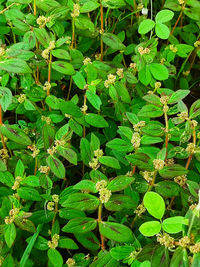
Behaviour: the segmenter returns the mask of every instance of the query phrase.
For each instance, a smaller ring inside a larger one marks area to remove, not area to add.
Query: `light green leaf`
[[[149,221],[151,222],[146,222],[141,225],[139,229],[140,232],[145,236],[146,236],[150,237],[155,235],[159,233],[161,229],[161,225],[160,222],[156,221]]]
[[[143,35],[144,34],[145,34],[152,30],[155,25],[155,22],[153,20],[149,19],[146,19],[142,21],[139,26],[138,32]]]
[[[169,21],[173,18],[174,14],[175,13],[169,10],[162,10],[158,12],[155,19],[156,23],[164,23]]]
[[[157,36],[161,39],[168,39],[169,35],[170,35],[170,31],[168,27],[164,24],[157,22],[156,24],[155,31]]]
[[[158,219],[161,219],[163,217],[165,210],[165,203],[162,197],[158,194],[154,192],[147,192],[144,197],[144,205],[148,212],[154,217]]]

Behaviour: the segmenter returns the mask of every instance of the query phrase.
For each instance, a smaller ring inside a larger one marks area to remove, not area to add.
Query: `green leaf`
[[[188,219],[183,218],[185,217],[179,216],[174,216],[176,217],[171,217],[164,220],[162,224],[162,227],[164,231],[168,233],[173,234],[180,232],[183,230],[183,225],[188,225]]]
[[[156,80],[164,80],[168,79],[168,75],[169,76],[167,68],[163,65],[158,63],[152,63],[149,65],[150,71],[151,73]]]
[[[80,243],[86,248],[92,251],[97,250],[100,248],[100,244],[98,239],[94,233],[92,232],[88,232],[84,234],[75,234],[75,236],[79,243]]]
[[[160,222],[156,221],[149,221],[151,222],[146,222],[141,225],[139,229],[140,232],[145,236],[146,236],[150,237],[155,235],[159,233],[161,229],[161,225]]]
[[[29,111],[35,111],[36,110],[35,107],[30,100],[26,99],[24,102],[24,108]]]
[[[10,223],[12,224],[6,224],[5,226],[4,235],[6,243],[9,248],[11,248],[15,240],[16,236],[16,228],[14,223]]]
[[[73,188],[79,190],[88,191],[94,193],[98,192],[97,191],[95,183],[89,180],[83,180],[77,183],[77,184],[73,186]]]
[[[14,183],[15,180],[13,176],[10,172],[7,171],[3,172],[0,171],[0,182],[8,186],[8,187],[12,187]]]
[[[6,163],[1,159],[0,160],[0,172],[5,172],[7,169]]]
[[[32,144],[32,142],[28,136],[18,127],[13,125],[1,125],[0,128],[0,132],[5,136],[12,141],[16,142],[18,144],[24,145],[28,146]]]
[[[200,115],[200,99],[199,99],[195,101],[192,105],[189,112],[190,118],[192,118],[192,119]]]
[[[52,55],[57,58],[66,60],[70,60],[71,58],[69,54],[66,50],[62,49],[56,49],[52,51]]]
[[[99,162],[102,163],[102,164],[112,168],[119,169],[120,169],[120,165],[118,160],[113,157],[107,156],[101,156],[103,157],[99,158]]]
[[[21,181],[21,184],[23,184],[34,187],[39,187],[40,185],[39,177],[32,175],[30,175],[26,177],[22,180],[24,181]]]
[[[57,267],[62,267],[63,265],[63,259],[60,253],[55,249],[49,249],[47,253],[49,259],[52,265],[52,266]]]
[[[190,90],[182,90],[180,89],[173,93],[168,101],[169,104],[174,104],[178,102],[187,96],[190,92]]]
[[[177,50],[178,48],[177,55],[184,58],[188,56],[188,54],[194,50],[194,47],[190,45],[184,44],[177,44],[176,46]]]
[[[39,192],[37,190],[30,187],[20,187],[17,191],[18,194],[22,199],[36,201],[41,201],[41,198]]]
[[[98,8],[99,7],[99,3],[92,1],[91,2],[90,0],[86,2],[81,6],[80,11],[82,13],[87,13],[92,11]]]
[[[12,94],[10,90],[11,89],[9,89],[5,87],[0,87],[0,104],[4,112],[5,112],[12,102]]]
[[[44,146],[45,150],[46,150],[52,146],[54,142],[55,132],[54,128],[50,125],[46,123],[43,126],[42,130],[42,134],[44,143]]]
[[[97,225],[97,221],[95,219],[86,217],[79,217],[81,218],[76,218],[69,221],[62,229],[63,232],[81,234],[88,232],[89,232],[95,229]]]
[[[77,165],[77,155],[75,151],[70,148],[66,148],[61,146],[57,146],[57,153],[61,156],[68,160],[71,163],[75,165]]]
[[[162,197],[158,194],[154,192],[147,192],[144,197],[144,205],[148,212],[154,217],[158,219],[161,219],[163,217],[165,210],[165,203]]]
[[[59,178],[64,179],[65,177],[65,169],[63,164],[59,159],[54,156],[49,155],[47,159],[47,163],[54,175],[58,177]]]
[[[92,113],[87,113],[89,114],[86,114],[85,118],[86,122],[92,126],[99,128],[109,127],[107,126],[109,126],[107,122],[102,116]]]
[[[163,115],[163,111],[161,107],[158,107],[154,105],[149,104],[151,105],[146,105],[142,107],[138,114],[138,116],[143,117],[153,118],[160,117]]]
[[[121,175],[122,176],[119,176],[110,181],[107,187],[107,189],[111,190],[113,192],[121,191],[122,190],[129,186],[135,179],[134,177],[125,176]]]
[[[40,43],[44,46],[43,47],[47,48],[49,46],[50,38],[46,30],[47,29],[41,28],[35,28],[34,31],[36,37],[39,42]]]
[[[152,77],[148,66],[147,65],[141,69],[138,74],[139,79],[141,82],[142,83],[147,86],[150,82]]]
[[[87,89],[86,95],[88,100],[95,109],[100,110],[100,106],[102,105],[102,102],[99,96],[92,92],[88,90]]]
[[[89,194],[79,193],[74,193],[76,194],[71,194],[62,204],[63,207],[66,207],[78,209],[83,211],[85,210],[89,210],[93,211],[97,208],[99,204],[99,200],[98,198],[94,196]]]
[[[158,12],[155,19],[156,23],[164,23],[169,21],[173,18],[174,14],[175,13],[169,10],[162,10]]]
[[[5,61],[1,61],[0,64],[0,69],[11,73],[22,74],[30,73],[32,72],[31,70],[25,61],[19,58],[13,58],[11,59],[6,59]]]
[[[117,9],[122,7],[126,5],[127,4],[123,1],[125,0],[102,0],[102,5],[105,7],[113,9]]]
[[[68,238],[62,238],[60,239],[59,240],[58,246],[61,248],[70,249],[71,249],[75,250],[79,248],[77,245],[72,239]]]
[[[175,178],[173,177],[184,175],[188,173],[188,170],[184,167],[178,164],[175,164],[171,166],[165,166],[161,171],[160,169],[159,173],[163,178]]]
[[[169,38],[170,34],[170,31],[168,27],[164,24],[157,22],[156,25],[155,30],[156,34],[160,39],[164,39],[164,40]]]
[[[109,200],[108,202],[104,203],[105,208],[110,211],[120,211],[126,209],[133,209],[137,207],[137,203],[132,200],[134,199],[126,195],[118,194],[116,195],[112,195]]]
[[[178,196],[180,191],[180,188],[178,184],[172,181],[163,181],[156,183],[156,187],[155,188],[157,193],[163,196],[164,197],[170,198],[171,197]]]
[[[132,231],[128,227],[118,223],[108,222],[103,222],[103,221],[99,223],[99,230],[101,234],[102,235],[108,239],[113,240],[117,242],[132,242],[134,241],[134,237]]]
[[[84,88],[86,84],[86,82],[84,76],[80,73],[82,72],[76,72],[76,74],[72,76],[72,78],[74,82],[77,86],[79,89],[84,89]]]
[[[52,68],[60,73],[67,75],[74,75],[75,73],[75,71],[73,65],[64,61],[54,61],[52,64]]]
[[[28,44],[29,48],[29,49],[33,49],[35,47],[36,43],[36,39],[35,34],[31,31],[29,31],[25,33],[23,38],[23,42],[27,44]]]
[[[115,259],[119,261],[120,260],[122,260],[129,257],[131,253],[131,252],[135,251],[135,248],[132,246],[119,246],[112,248],[110,251],[111,256]]]
[[[141,35],[142,33],[142,35],[147,33],[153,29],[155,25],[155,22],[153,20],[149,19],[146,19],[142,21],[139,26],[138,31]]]
[[[123,50],[125,49],[125,45],[123,44],[122,43],[119,37],[111,33],[105,33],[102,35],[102,39],[105,44],[115,50]]]
[[[126,157],[132,164],[133,166],[137,166],[140,170],[151,171],[153,171],[153,163],[149,156],[147,154],[139,152],[136,152],[136,153],[128,155]]]
[[[133,149],[133,145],[129,142],[123,140],[123,139],[116,138],[112,140],[105,145],[111,149],[118,151],[125,152],[132,152],[134,148]]]
[[[63,115],[67,114],[72,116],[78,118],[82,117],[83,115],[79,107],[71,101],[61,101],[60,106],[60,110],[62,111]]]
[[[173,254],[172,259],[171,257],[170,267],[187,267],[189,266],[189,262],[186,248],[178,247]]]

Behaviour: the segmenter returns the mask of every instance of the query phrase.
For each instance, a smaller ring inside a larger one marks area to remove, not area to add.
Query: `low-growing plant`
[[[196,267],[200,265],[200,135],[199,126],[200,110],[198,65],[200,54],[200,4],[198,0],[165,0],[161,1],[137,0],[15,0],[2,0],[0,7],[0,84],[0,134],[1,138],[0,161],[0,266],[7,267],[18,266],[22,267],[41,266],[57,267],[68,266],[114,267],[119,266],[144,267]]]

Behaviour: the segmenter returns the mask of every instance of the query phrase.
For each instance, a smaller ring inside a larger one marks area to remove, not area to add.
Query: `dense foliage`
[[[200,109],[199,89],[200,27],[200,2],[196,0],[166,0],[159,1],[135,0],[0,0],[0,133],[1,137],[0,162],[0,266],[7,267],[18,266],[22,267],[41,266],[57,267],[68,266],[114,267],[121,266],[144,267],[195,267],[200,266],[200,185],[200,133],[199,129]]]

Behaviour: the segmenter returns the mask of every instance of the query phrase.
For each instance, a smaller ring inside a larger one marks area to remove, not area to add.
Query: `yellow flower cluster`
[[[145,126],[145,121],[142,121],[138,122],[139,123],[133,125],[133,127],[134,131],[139,132],[141,131],[141,128]]]
[[[54,145],[52,148],[47,149],[47,153],[51,155],[52,155],[57,151],[57,147],[60,146],[64,146],[66,144],[65,140],[55,140]]]
[[[71,14],[71,18],[72,16],[74,18],[79,16],[80,14],[80,5],[78,4],[74,4],[73,6],[73,10]]]
[[[49,47],[42,51],[42,54],[41,54],[44,59],[48,59],[49,57],[49,55],[50,51],[54,49],[55,47],[55,42],[54,40],[50,41],[49,46]]]
[[[48,241],[48,243],[47,243],[49,248],[55,249],[58,245],[58,243],[60,236],[58,234],[54,234],[53,238],[52,236],[52,241]]]
[[[149,48],[143,48],[141,45],[139,48],[138,46],[138,51],[140,55],[149,54],[151,53],[149,52],[151,52]]]
[[[188,120],[188,112],[186,111],[184,111],[179,114],[178,115],[179,118],[183,120]]]
[[[155,172],[151,172],[145,171],[140,173],[142,174],[142,175],[145,180],[149,183],[151,183],[154,173]]]
[[[16,216],[16,214],[17,216],[20,210],[17,208],[13,208],[15,209],[11,209],[9,213],[9,216],[6,216],[5,220],[4,220],[6,224],[11,224],[14,220]]]
[[[163,105],[166,105],[169,99],[169,96],[161,96],[160,101]]]
[[[199,242],[194,245],[189,247],[191,253],[195,254],[196,253],[200,253],[200,242]]]
[[[89,162],[89,165],[92,169],[97,170],[95,169],[99,168],[100,164],[99,162],[99,158],[103,156],[103,151],[100,149],[98,149],[94,151],[94,156],[96,156],[92,159],[93,160]]]
[[[83,64],[87,66],[88,64],[92,64],[91,59],[92,58],[87,57],[83,60]]]
[[[112,74],[110,74],[107,76],[107,80],[104,82],[104,86],[107,88],[109,88],[110,85],[115,83],[116,79],[116,76]]]
[[[18,101],[20,104],[23,103],[26,99],[26,95],[24,94],[20,94],[19,98],[18,96]]]
[[[178,50],[173,44],[169,46],[169,48],[172,52],[176,53]]]
[[[186,148],[186,151],[190,153],[190,154],[194,154],[196,150],[196,147],[194,143],[189,143]]]
[[[135,132],[135,134],[134,132],[131,140],[131,142],[134,148],[136,149],[140,147],[141,137],[140,139],[140,134],[137,132]]]
[[[200,40],[199,40],[195,42],[194,45],[196,48],[200,46]]]
[[[5,53],[6,52],[4,48],[2,47],[0,47],[0,57],[2,57]]]
[[[185,236],[181,238],[178,242],[179,246],[184,247],[185,248],[186,246],[187,248],[190,243],[190,238],[187,236]]]
[[[142,204],[138,205],[138,206],[135,211],[136,214],[139,218],[146,210],[143,204]]]
[[[12,188],[13,190],[17,190],[20,186],[20,182],[23,180],[22,177],[18,176],[15,178],[14,186],[13,184]]]
[[[164,160],[158,159],[154,159],[153,162],[154,167],[156,170],[160,170],[163,169],[163,168],[165,164]]]
[[[81,107],[81,111],[84,113],[86,113],[86,112],[88,108],[89,107],[85,104]]]
[[[172,238],[169,234],[165,233],[163,235],[159,234],[157,236],[157,240],[159,243],[167,248],[171,248],[175,247],[174,242],[174,238]]]
[[[28,146],[28,150],[29,148],[33,153],[30,155],[34,158],[38,155],[40,151],[36,146],[35,144],[31,146]]]
[[[49,125],[51,122],[51,118],[50,117],[46,117],[42,115],[41,118],[42,121],[44,121]]]
[[[47,174],[49,172],[50,168],[49,166],[40,166],[40,168],[38,169],[40,172],[41,173]]]
[[[161,86],[162,85],[161,82],[155,82],[155,86],[154,84],[155,88],[155,89],[159,89]]]
[[[45,16],[39,16],[36,21],[39,26],[39,28],[44,28],[49,21],[50,23],[51,17],[46,18]]]
[[[181,187],[185,187],[187,180],[187,179],[186,175],[180,175],[182,176],[178,176],[174,178],[174,182],[175,182],[181,186]]]
[[[51,89],[51,84],[47,81],[46,81],[43,87],[43,90],[48,91]]]
[[[98,181],[96,184],[96,190],[100,191],[99,190],[106,187],[107,185],[107,181],[105,180],[100,180],[102,181]]]
[[[68,258],[68,261],[67,259],[66,264],[69,266],[67,267],[71,267],[75,265],[75,260],[72,258]]]
[[[7,149],[0,149],[0,156],[1,158],[4,162],[9,158],[8,151]]]
[[[118,68],[116,72],[116,73],[119,77],[120,78],[122,79],[124,77],[123,68]]]
[[[182,5],[186,2],[183,0],[178,0],[179,4]]]
[[[106,188],[101,188],[99,191],[99,196],[100,194],[99,200],[100,198],[101,203],[107,203],[109,200],[112,194],[111,191]]]
[[[53,201],[48,202],[47,206],[47,210],[52,211],[55,209],[55,203],[58,203],[59,201],[59,196],[57,194],[53,194],[55,195],[52,195],[52,199]]]

